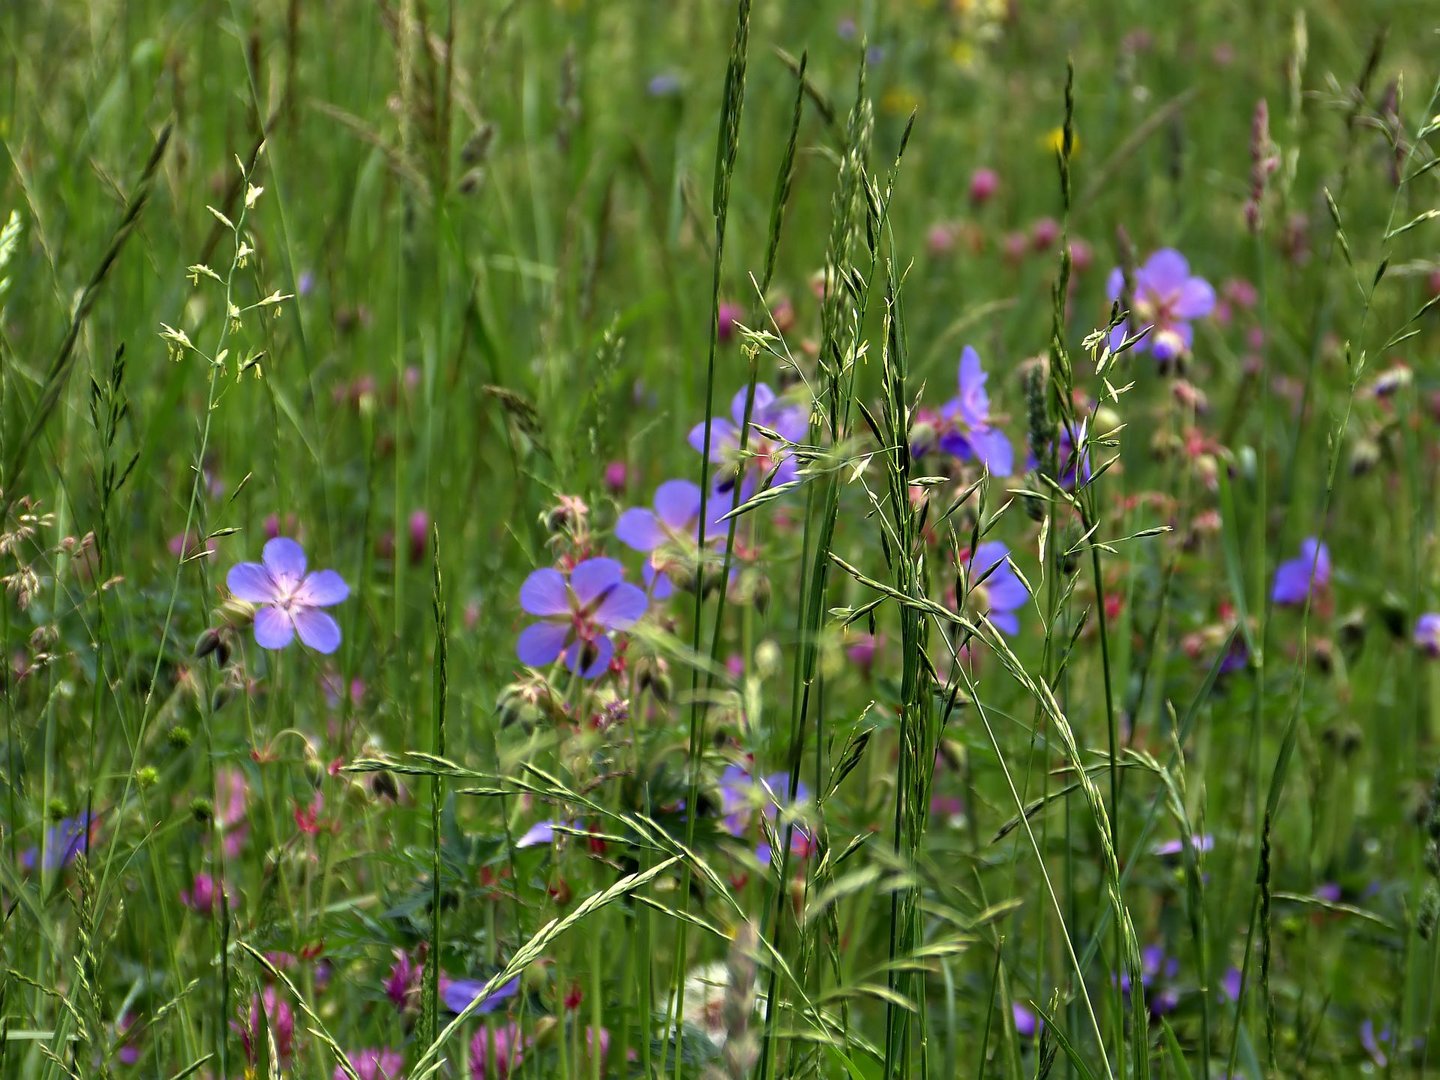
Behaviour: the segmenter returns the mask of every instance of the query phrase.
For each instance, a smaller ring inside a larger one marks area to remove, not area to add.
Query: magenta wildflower
[[[978,206],[986,202],[994,196],[998,190],[1000,183],[999,173],[990,168],[978,168],[971,176],[969,186],[969,198],[972,203]]]
[[[526,627],[517,640],[517,654],[522,663],[532,667],[546,667],[562,656],[569,671],[587,679],[596,678],[607,669],[615,649],[609,631],[626,629],[635,624],[645,612],[648,602],[643,590],[622,580],[623,570],[617,561],[607,558],[594,558],[579,562],[567,576],[558,569],[544,568],[534,571],[523,584],[519,595],[522,609],[545,620]]]
[[[394,953],[396,960],[384,984],[385,994],[398,1009],[404,1010],[418,992],[422,971],[420,965],[415,964],[404,950],[396,949]]]
[[[958,375],[959,394],[941,409],[942,432],[939,439],[941,449],[960,458],[976,460],[994,476],[1009,476],[1013,469],[1013,448],[1005,434],[991,425],[989,397],[984,386],[988,377],[974,348],[967,345],[963,350]]]
[[[744,315],[744,308],[738,304],[730,302],[723,302],[719,305],[717,321],[717,338],[720,344],[726,344],[733,339],[736,329]]]
[[[266,1027],[274,1041],[279,1064],[283,1065],[289,1062],[294,1053],[294,1014],[290,1005],[281,999],[273,986],[267,986],[262,994],[254,995],[246,1023],[231,1022],[231,1027],[240,1037],[247,1060],[254,1065],[263,1053],[267,1055]]]
[[[390,1048],[368,1048],[346,1054],[350,1064],[361,1080],[403,1080],[404,1059],[400,1053]],[[332,1080],[345,1080],[346,1073],[343,1067],[337,1065],[332,1075]]]
[[[710,420],[709,462],[720,467],[715,486],[718,491],[727,494],[738,486],[740,503],[747,501],[768,476],[770,486],[782,485],[796,478],[798,467],[787,446],[777,443],[757,430],[756,424],[777,434],[787,443],[800,443],[809,431],[806,411],[797,406],[783,404],[766,384],[760,383],[755,386],[749,433],[744,460],[739,453],[748,393],[743,387],[732,399],[731,419],[716,416]],[[705,453],[706,424],[702,422],[693,427],[687,439],[696,452]]]
[[[1440,613],[1429,612],[1423,614],[1418,618],[1414,632],[1414,642],[1423,652],[1432,657],[1440,657]]]
[[[482,1027],[472,1039],[469,1057],[470,1080],[505,1080],[523,1061],[525,1043],[516,1024],[512,1022],[497,1026],[492,1031]]]
[[[195,913],[208,916],[212,913],[218,894],[215,879],[208,873],[200,872],[195,875],[191,888],[180,892],[180,902]]]
[[[1304,603],[1313,591],[1322,591],[1329,586],[1331,574],[1331,562],[1327,546],[1312,536],[1301,543],[1301,558],[1283,561],[1277,569],[1272,590],[1272,598],[1275,603],[1283,605],[1298,605]]]
[[[1163,249],[1154,253],[1135,274],[1131,316],[1140,327],[1151,326],[1153,331],[1133,347],[1136,352],[1151,351],[1158,361],[1169,361],[1189,351],[1193,343],[1191,321],[1209,315],[1215,306],[1216,298],[1214,288],[1204,279],[1190,275],[1188,261],[1174,249]],[[1111,301],[1119,300],[1123,286],[1123,272],[1117,267],[1111,273],[1107,283],[1107,295]],[[1115,328],[1111,336],[1111,347],[1116,348],[1131,333],[1128,321]]]
[[[335,652],[341,643],[341,632],[335,620],[321,609],[340,603],[349,596],[349,588],[338,573],[332,570],[321,570],[306,574],[306,557],[300,545],[293,540],[278,537],[267,542],[263,550],[263,563],[239,563],[227,575],[227,586],[237,598],[260,606],[254,618],[255,641],[263,648],[277,650],[287,647],[297,633],[303,643],[319,652],[327,654]]]
[[[1029,591],[1008,563],[1009,552],[1004,542],[988,541],[979,544],[965,566],[967,579],[974,583],[960,599],[962,608],[974,614],[984,616],[998,629],[1010,636],[1018,635],[1020,628],[1016,611],[1025,605],[1029,598]]]

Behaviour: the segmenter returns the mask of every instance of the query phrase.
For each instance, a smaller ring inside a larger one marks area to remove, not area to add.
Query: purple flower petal
[[[312,573],[306,577],[294,596],[295,601],[300,604],[312,607],[325,607],[337,604],[349,597],[349,587],[338,573],[332,570],[320,570]]]
[[[600,636],[590,645],[578,640],[573,642],[566,648],[564,656],[567,668],[573,673],[587,679],[595,679],[606,671],[613,656],[613,645],[608,636]]]
[[[635,624],[644,614],[648,604],[645,592],[637,586],[622,582],[612,588],[593,613],[595,621],[601,625],[611,629],[626,629]]]
[[[284,577],[297,584],[304,578],[306,567],[306,558],[302,548],[296,541],[283,537],[278,537],[267,542],[263,549],[263,563],[278,583]]]
[[[977,456],[968,434],[953,430],[944,432],[938,440],[938,445],[942,451],[964,460],[972,460]]]
[[[984,370],[977,351],[970,345],[964,347],[958,373],[958,385],[963,396],[968,391],[974,392],[984,387],[988,377]]]
[[[642,568],[642,578],[649,593],[655,600],[665,600],[674,593],[674,586],[668,575],[664,571],[657,569],[652,559],[647,561]]]
[[[1017,636],[1020,632],[1020,625],[1017,616],[1010,612],[992,611],[987,617],[995,627],[1008,636]]]
[[[1162,295],[1180,290],[1190,276],[1188,263],[1182,254],[1173,249],[1162,249],[1152,254],[1140,271],[1137,287],[1142,287],[1147,291]]]
[[[263,564],[246,562],[232,567],[227,576],[227,586],[232,594],[238,599],[253,603],[268,603],[278,599],[276,583]]]
[[[313,608],[297,608],[292,615],[295,628],[302,642],[316,651],[327,655],[335,652],[341,644],[341,631],[335,619],[321,609]]]
[[[679,531],[691,527],[698,516],[702,490],[695,484],[684,480],[671,480],[663,483],[657,488],[654,499],[655,512],[659,519],[674,530]]]
[[[259,608],[256,613],[254,623],[254,631],[257,644],[262,648],[274,650],[284,649],[292,641],[294,634],[294,627],[289,616],[281,608],[270,606]]]
[[[554,827],[555,823],[550,821],[542,821],[533,826],[515,841],[515,848],[520,849],[551,844],[555,834]]]
[[[1022,607],[1030,600],[1028,591],[1020,579],[1006,566],[995,571],[986,581],[984,585],[992,613],[991,617],[994,622],[994,612],[1010,612]]]
[[[1203,279],[1196,277],[1191,277],[1181,286],[1178,297],[1171,309],[1174,316],[1187,320],[1201,318],[1207,316],[1213,311],[1216,301],[1215,289]]]
[[[1124,281],[1123,269],[1116,267],[1109,274],[1106,285],[1106,294],[1108,299],[1113,302],[1119,300]]]
[[[565,645],[569,632],[569,627],[563,624],[551,623],[536,623],[528,627],[519,635],[516,648],[517,658],[527,666],[539,668],[548,666],[559,656]]]
[[[969,572],[973,579],[977,580],[993,567],[1000,563],[1008,557],[1009,553],[1008,547],[1001,541],[986,541],[977,546],[969,562]],[[995,572],[998,574],[1004,572],[1003,568]]]
[[[1331,564],[1328,547],[1312,536],[1301,543],[1301,560],[1308,570],[1312,570],[1315,583],[1320,586],[1328,585],[1331,575]]]
[[[591,558],[578,563],[571,571],[570,586],[582,606],[588,607],[603,596],[609,590],[620,584],[623,576],[623,568],[617,560],[606,558]]]
[[[1173,322],[1165,326],[1156,325],[1147,338],[1151,352],[1160,362],[1168,361],[1189,352],[1193,345],[1193,329],[1188,322]]]
[[[1239,999],[1242,987],[1242,975],[1239,969],[1232,967],[1225,972],[1220,981],[1220,985],[1222,992],[1229,1001],[1233,1003]]]
[[[531,573],[522,584],[519,597],[522,609],[530,614],[544,616],[569,614],[570,608],[569,596],[564,575],[552,568],[542,568]]]
[[[667,537],[656,516],[652,511],[642,508],[630,508],[623,512],[616,523],[615,534],[618,539],[629,547],[637,551],[648,552],[662,545]]]
[[[1010,441],[1003,431],[996,428],[985,428],[972,431],[970,435],[970,445],[977,460],[995,477],[1005,477],[1012,474],[1014,465],[1014,451]]]
[[[486,984],[485,980],[449,980],[441,993],[446,1008],[453,1013],[460,1013],[480,997],[482,991]],[[482,1015],[491,1013],[498,1009],[504,1001],[518,993],[520,982],[519,976],[491,991],[471,1015]]]
[[[765,423],[765,414],[775,400],[774,392],[765,383],[756,383],[752,411],[752,421]],[[732,398],[731,414],[737,428],[744,423],[747,399],[749,395],[748,387],[742,387]],[[770,426],[767,422],[765,426]]]
[[[716,417],[710,421],[710,461],[716,461],[727,451],[738,446],[739,438],[738,426],[723,417]],[[689,443],[696,452],[703,454],[706,426],[703,422],[696,425],[690,432],[688,438]]]
[[[1111,330],[1108,344],[1113,354],[1117,352],[1130,333],[1129,321],[1123,321]],[[1134,344],[1130,351],[1137,354],[1146,351],[1150,348],[1150,338],[1147,336]]]

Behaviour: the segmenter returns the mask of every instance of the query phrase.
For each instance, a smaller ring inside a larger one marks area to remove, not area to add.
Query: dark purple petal
[[[570,630],[567,625],[555,623],[535,623],[523,630],[517,640],[516,652],[519,660],[528,666],[538,668],[545,667],[554,662],[564,647]]]
[[[1206,280],[1196,277],[1191,277],[1181,286],[1178,298],[1171,309],[1173,314],[1180,319],[1190,320],[1207,316],[1213,311],[1216,301],[1215,290]]]
[[[281,608],[270,606],[259,608],[255,616],[254,629],[256,641],[262,648],[274,650],[282,649],[291,643],[294,635],[294,627],[289,616]]]
[[[592,614],[596,622],[611,629],[627,629],[642,617],[648,604],[645,592],[637,586],[624,582],[614,585]]]
[[[306,558],[303,550],[299,544],[293,540],[281,536],[266,542],[263,551],[263,563],[275,579],[287,578],[293,583],[298,583],[304,577],[306,568]]]
[[[341,631],[335,620],[327,613],[317,608],[299,608],[294,611],[292,616],[295,628],[302,642],[316,651],[327,655],[335,652],[341,644]]]
[[[653,503],[656,515],[664,523],[677,532],[692,527],[699,513],[701,490],[698,485],[686,480],[671,480],[663,483],[657,488]]]
[[[582,606],[587,607],[605,595],[607,591],[620,584],[623,577],[623,568],[617,560],[606,558],[591,558],[578,563],[571,571],[570,586]]]
[[[519,598],[522,609],[533,615],[549,616],[568,614],[570,610],[569,596],[564,575],[554,568],[542,568],[531,573],[522,585]]]
[[[239,563],[231,569],[227,576],[227,586],[232,594],[241,600],[253,603],[268,603],[278,599],[278,590],[275,582],[267,569],[261,563]]]
[[[1139,272],[1137,286],[1161,296],[1180,290],[1189,277],[1189,268],[1187,260],[1175,249],[1162,249],[1151,255]]]
[[[724,453],[738,446],[739,434],[737,426],[729,420],[717,416],[710,421],[710,461],[718,460]],[[693,427],[687,439],[694,450],[703,454],[706,426],[703,422]]]
[[[586,679],[594,679],[606,671],[613,656],[613,645],[608,636],[602,635],[590,644],[578,640],[571,643],[565,651],[565,662],[569,671]]]
[[[312,573],[306,577],[293,598],[300,604],[315,607],[327,607],[340,603],[349,597],[349,587],[338,573],[332,570],[320,570]]]
[[[665,542],[667,536],[653,512],[643,508],[631,508],[623,512],[616,523],[615,534],[620,541],[636,551],[650,552]]]
[[[938,443],[941,450],[963,460],[972,460],[976,455],[968,434],[952,430],[941,434]]]

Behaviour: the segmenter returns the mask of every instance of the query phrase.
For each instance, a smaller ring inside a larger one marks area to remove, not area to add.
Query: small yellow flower
[[[950,58],[955,65],[965,71],[973,70],[977,60],[977,52],[973,43],[968,40],[959,40],[950,48]]]
[[[921,99],[917,93],[906,88],[893,88],[885,93],[881,101],[881,109],[888,114],[907,116],[921,104]]]
[[[1063,127],[1057,127],[1046,133],[1042,140],[1042,145],[1052,154],[1058,154],[1062,151],[1064,134]],[[1077,156],[1081,143],[1077,134],[1072,133],[1071,156]]]

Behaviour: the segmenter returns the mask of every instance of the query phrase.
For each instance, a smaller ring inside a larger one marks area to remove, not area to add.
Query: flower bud
[[[969,198],[972,204],[979,206],[990,200],[998,191],[1000,180],[998,173],[992,168],[978,168],[971,176],[969,186]]]

